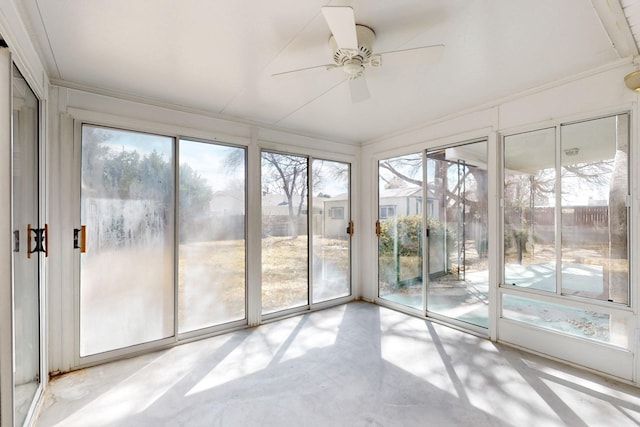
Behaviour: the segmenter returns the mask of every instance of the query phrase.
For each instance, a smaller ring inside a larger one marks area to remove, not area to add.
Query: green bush
[[[394,240],[397,239],[397,254],[400,256],[421,256],[422,242],[422,217],[418,215],[413,215],[409,216],[397,216],[380,222],[379,251],[381,255],[394,253]],[[455,238],[455,232],[449,229],[445,231],[444,224],[439,220],[432,218],[427,218],[427,227],[430,231],[430,237],[433,239],[442,239],[445,234],[449,248],[454,248]]]

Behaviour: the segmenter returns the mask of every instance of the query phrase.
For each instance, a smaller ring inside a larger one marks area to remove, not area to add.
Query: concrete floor
[[[619,383],[436,324],[374,305],[358,302],[180,346],[174,348],[71,373],[51,381],[47,390],[36,426],[408,426],[640,426],[640,389]]]

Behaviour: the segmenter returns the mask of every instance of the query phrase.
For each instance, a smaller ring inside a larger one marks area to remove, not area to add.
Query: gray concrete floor
[[[359,302],[341,306],[183,345],[167,350],[70,373],[52,381],[47,390],[36,426],[395,426],[640,426],[640,389],[619,383],[449,328],[374,305]]]

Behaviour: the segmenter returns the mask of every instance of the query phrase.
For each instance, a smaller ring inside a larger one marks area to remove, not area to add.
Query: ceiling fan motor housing
[[[341,49],[337,44],[333,35],[329,38],[329,45],[333,53],[333,59],[338,66],[342,66],[345,72],[352,78],[356,78],[362,75],[365,65],[368,65],[372,58],[372,46],[375,39],[375,34],[373,30],[368,27],[361,25],[356,25],[356,31],[358,43],[358,49],[354,51],[350,49]]]

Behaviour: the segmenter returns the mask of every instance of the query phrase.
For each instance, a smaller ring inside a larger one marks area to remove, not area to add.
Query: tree
[[[449,211],[457,212],[462,210],[469,214],[469,218],[473,223],[473,233],[472,237],[475,241],[476,249],[480,257],[485,257],[487,253],[487,201],[486,196],[488,183],[486,170],[458,161],[446,160],[445,151],[430,153],[428,161],[428,167],[432,168],[427,184],[427,189],[430,197],[435,197],[444,215]],[[423,163],[421,154],[417,154],[387,159],[379,162],[379,169],[390,172],[386,174],[380,173],[381,186],[384,182],[384,188],[401,188],[408,185],[423,187],[422,171]],[[436,218],[446,224],[447,219],[458,220],[454,218],[443,218]]]
[[[152,205],[160,211],[156,214],[165,222],[171,219],[172,215],[167,213],[173,211],[174,183],[174,173],[171,159],[167,159],[156,150],[146,153],[130,146],[115,149],[113,133],[109,130],[95,127],[84,127],[83,131],[82,152],[82,185],[83,197],[102,199],[109,199],[153,201]],[[195,170],[185,163],[179,167],[180,209],[180,226],[190,221],[195,217],[205,215],[209,212],[213,193],[207,181]],[[112,236],[117,243],[123,238],[124,219],[113,219],[111,226]]]
[[[210,210],[210,204],[213,197],[213,191],[204,178],[188,164],[184,163],[180,165],[179,176],[179,234],[181,242],[188,238],[187,226],[194,223],[198,217],[205,218]],[[199,232],[200,236],[203,234]]]
[[[286,198],[291,235],[292,239],[296,239],[299,234],[298,224],[302,209],[306,202],[308,189],[308,159],[304,157],[282,154],[264,151],[262,154],[262,160],[263,192],[278,194],[282,192]]]

